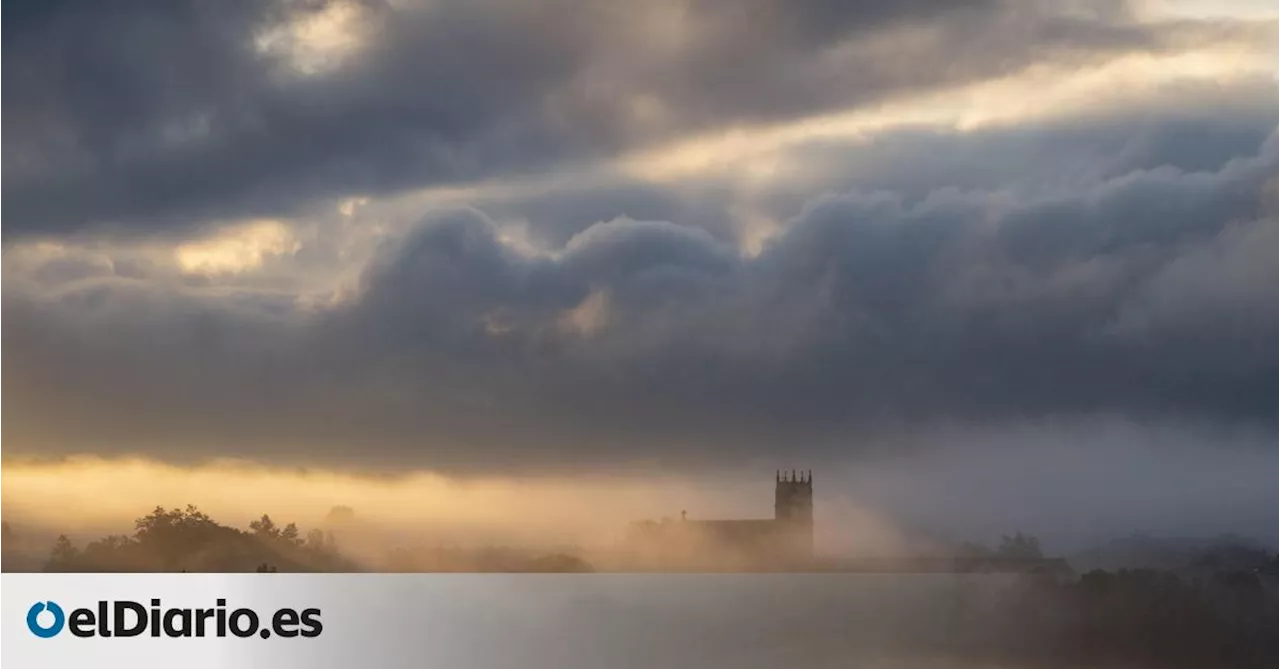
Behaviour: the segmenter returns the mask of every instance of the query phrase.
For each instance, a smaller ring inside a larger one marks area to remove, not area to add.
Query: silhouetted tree
[[[80,558],[84,566],[92,568],[96,571],[130,571],[139,559],[137,542],[124,535],[109,535],[86,545]]]
[[[308,532],[305,541],[301,545],[305,547],[308,551],[323,553],[335,553],[338,549],[336,540],[332,532],[327,532],[320,529],[313,529]]]
[[[56,540],[50,552],[50,558],[46,570],[56,572],[76,571],[80,552],[72,543],[66,535],[59,535]]]
[[[262,538],[274,539],[280,536],[280,530],[267,514],[263,514],[259,520],[251,521],[248,526],[255,536]]]

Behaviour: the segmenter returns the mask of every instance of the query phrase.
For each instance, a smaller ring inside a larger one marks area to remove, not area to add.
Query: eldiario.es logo
[[[258,636],[265,639],[274,635],[282,637],[317,637],[322,633],[321,612],[318,608],[302,609],[282,608],[272,614],[267,625],[263,625],[257,612],[244,608],[227,611],[225,599],[219,598],[214,608],[162,608],[159,598],[150,600],[150,609],[139,602],[125,600],[96,602],[96,608],[76,608],[65,614],[63,608],[55,602],[37,602],[30,607],[26,619],[29,630],[39,638],[55,637],[65,628],[73,635],[79,637],[137,637],[149,632],[150,637],[190,638],[234,636],[244,638]]]

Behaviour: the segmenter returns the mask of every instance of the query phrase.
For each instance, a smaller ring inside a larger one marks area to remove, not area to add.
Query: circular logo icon
[[[57,603],[51,602],[37,602],[30,607],[26,619],[27,625],[32,633],[41,638],[49,638],[58,634],[63,628],[65,621],[65,616],[61,607]],[[47,626],[41,625],[39,617],[46,609],[53,617],[52,623]]]

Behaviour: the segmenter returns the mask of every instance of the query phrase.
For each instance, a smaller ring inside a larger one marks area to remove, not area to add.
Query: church
[[[644,521],[633,524],[627,538],[627,549],[637,558],[653,565],[757,568],[773,566],[794,566],[812,559],[814,532],[812,472],[776,472],[774,514],[771,519],[692,520],[683,511],[679,521]]]

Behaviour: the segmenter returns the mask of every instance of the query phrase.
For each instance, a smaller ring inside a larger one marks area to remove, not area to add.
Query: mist
[[[1016,531],[1037,535],[1049,555],[1069,555],[1114,538],[1136,534],[1169,537],[1239,536],[1275,548],[1277,455],[1270,436],[1183,425],[1145,426],[1128,421],[1100,419],[1089,423],[1046,422],[1001,428],[906,432],[864,445],[855,459],[790,463],[815,472],[815,553],[827,556],[904,556],[942,553],[963,541],[989,542]],[[536,550],[609,550],[618,546],[629,523],[647,519],[764,519],[773,517],[772,475],[780,467],[761,462],[726,463],[725,467],[666,471],[647,465],[571,471],[562,476],[505,474],[463,476],[425,469],[398,472],[290,467],[238,459],[179,465],[142,457],[114,458],[83,456],[49,460],[7,458],[2,469],[4,520],[24,534],[50,538],[60,533],[81,541],[132,532],[134,520],[156,508],[196,507],[224,525],[241,529],[266,513],[279,524],[294,522],[303,530],[329,527],[328,515],[335,505],[353,508],[355,521],[345,526],[343,552],[371,567],[395,548],[500,546]]]

